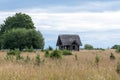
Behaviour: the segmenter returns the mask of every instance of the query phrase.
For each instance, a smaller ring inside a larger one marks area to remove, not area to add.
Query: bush
[[[8,60],[13,62],[14,58],[14,56],[12,55],[6,55],[5,61],[6,60]]]
[[[16,49],[17,50],[9,50],[7,53],[8,57],[12,56],[16,56],[16,60],[24,59],[23,58],[20,54],[22,53],[20,51]]]
[[[113,45],[111,49],[117,49],[117,47],[120,47],[120,45],[114,45],[114,47]]]
[[[7,55],[15,55],[15,51],[13,50],[9,50],[7,53]]]
[[[34,48],[32,46],[29,48],[27,47],[26,46],[24,51],[27,52],[35,52]]]
[[[72,52],[68,50],[63,50],[62,54],[63,52],[63,55],[72,55]]]
[[[30,57],[27,55],[25,59],[25,63],[26,62],[30,61]]]
[[[60,50],[54,50],[50,55],[51,58],[62,58],[62,54]]]
[[[16,55],[22,53],[18,50],[9,50],[7,53],[7,55]]]
[[[98,66],[99,65],[100,59],[100,58],[97,54],[95,58],[95,62]]]
[[[120,46],[118,46],[116,50],[117,53],[120,53]]]
[[[116,72],[119,73],[120,73],[120,61],[117,62]]]
[[[49,51],[47,49],[45,52],[45,56],[44,54],[45,57],[49,57],[50,55]]]
[[[100,50],[105,51],[105,49],[101,48],[95,48],[95,50]]]
[[[16,60],[19,60],[24,58],[19,54],[16,54]]]
[[[113,59],[114,61],[115,57],[113,53],[111,53],[110,58],[112,61]]]
[[[88,50],[90,50],[94,49],[92,45],[89,44],[85,44],[84,48]]]
[[[39,65],[41,61],[40,59],[40,55],[38,53],[35,58],[36,65]]]
[[[52,50],[54,49],[50,46],[49,45],[48,50]]]

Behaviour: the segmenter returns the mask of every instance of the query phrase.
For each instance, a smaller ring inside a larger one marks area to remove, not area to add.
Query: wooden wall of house
[[[70,50],[80,51],[79,50],[79,46],[77,45],[71,45],[71,49]]]
[[[68,50],[72,50],[79,51],[79,46],[77,45],[71,45],[67,46],[59,46],[59,49],[62,50],[67,49]]]

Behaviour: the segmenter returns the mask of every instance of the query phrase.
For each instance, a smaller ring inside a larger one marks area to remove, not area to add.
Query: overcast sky
[[[107,48],[112,46],[115,44],[120,44],[120,1],[118,0],[0,0],[0,24],[9,16],[13,16],[16,12],[20,12],[25,13],[31,16],[34,23],[36,27],[36,29],[41,31],[45,39],[46,44],[45,47],[46,49],[49,45],[55,48],[56,44],[57,36],[60,34],[78,34],[80,37],[83,44],[90,44],[97,48],[98,46],[98,48],[102,47],[103,48]]]

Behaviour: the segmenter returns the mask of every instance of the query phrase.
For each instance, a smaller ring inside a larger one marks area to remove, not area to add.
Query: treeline
[[[93,45],[89,44],[85,44],[84,47],[84,49],[89,50],[106,50],[102,48],[94,48]]]
[[[100,48],[95,48],[90,44],[85,44],[84,47],[84,49],[89,50],[104,50],[106,49]],[[120,52],[120,45],[114,45],[109,49],[116,49],[117,52]]]

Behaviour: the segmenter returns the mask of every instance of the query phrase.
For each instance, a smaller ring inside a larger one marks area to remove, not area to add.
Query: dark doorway
[[[72,49],[75,50],[75,46],[74,45]]]

